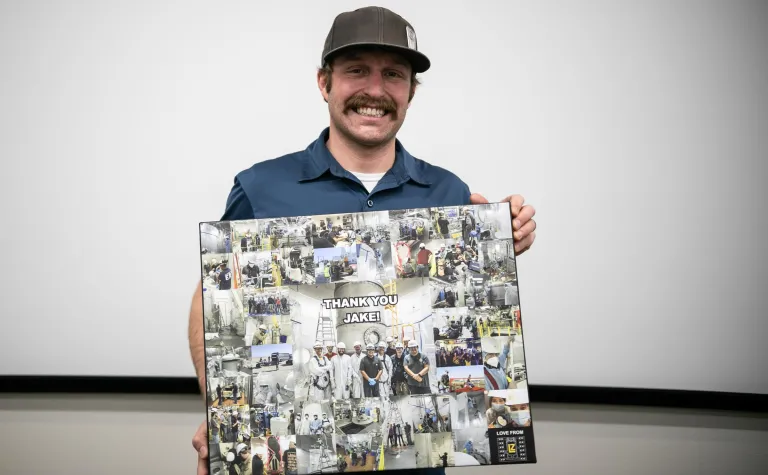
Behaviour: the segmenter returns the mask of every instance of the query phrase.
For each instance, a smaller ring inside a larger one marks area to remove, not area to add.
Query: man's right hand
[[[193,446],[198,453],[197,475],[208,475],[208,446],[207,433],[208,431],[207,422],[204,421],[198,429],[192,441]]]

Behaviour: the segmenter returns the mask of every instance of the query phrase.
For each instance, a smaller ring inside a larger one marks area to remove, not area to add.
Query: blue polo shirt
[[[353,174],[343,169],[331,154],[326,145],[329,129],[327,128],[304,150],[258,163],[236,175],[221,221],[301,216],[305,216],[448,206],[460,206],[469,204],[470,191],[468,186],[453,173],[418,159],[409,154],[400,142],[396,140],[396,155],[394,164],[370,193]]]

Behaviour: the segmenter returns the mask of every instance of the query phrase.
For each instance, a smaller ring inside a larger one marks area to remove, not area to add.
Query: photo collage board
[[[201,223],[200,230],[210,474],[228,473],[234,464],[240,473],[283,475],[531,463],[536,461],[528,390],[510,208],[508,203]]]

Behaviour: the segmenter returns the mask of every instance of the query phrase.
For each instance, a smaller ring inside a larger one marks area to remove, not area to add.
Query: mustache
[[[357,95],[350,97],[346,102],[345,106],[347,110],[357,109],[363,107],[370,107],[380,109],[386,112],[392,113],[396,111],[397,107],[395,103],[392,99],[385,97],[376,98],[365,94],[357,94]]]

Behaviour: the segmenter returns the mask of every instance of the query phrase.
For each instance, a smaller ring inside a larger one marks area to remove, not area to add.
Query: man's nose
[[[381,72],[376,71],[367,76],[366,92],[373,97],[382,97],[385,93],[385,84]]]

